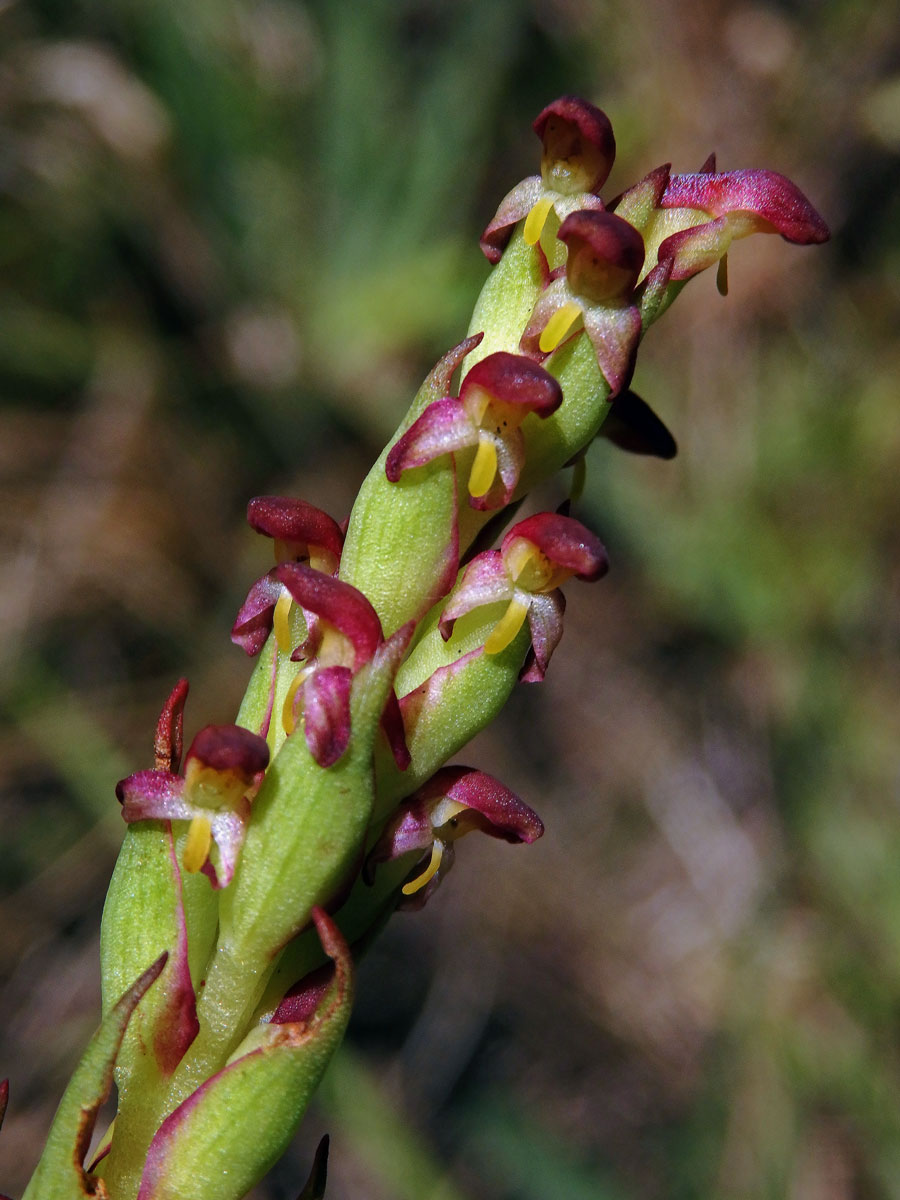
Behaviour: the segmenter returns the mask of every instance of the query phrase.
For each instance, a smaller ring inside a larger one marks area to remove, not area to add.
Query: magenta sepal
[[[385,475],[391,483],[397,482],[404,471],[422,466],[440,456],[477,443],[478,432],[458,398],[448,397],[430,404],[422,414],[394,445],[388,455],[385,466]]]
[[[755,233],[776,233],[794,244],[814,244],[826,241],[830,235],[827,225],[797,186],[779,173],[763,170],[744,170],[716,173],[714,155],[710,156],[698,173],[673,176],[667,163],[616,199],[610,207],[645,234],[648,240],[648,259],[661,265],[668,260],[671,282],[683,282],[722,259],[733,240]],[[684,227],[664,237],[674,221]],[[656,314],[647,314],[645,305],[645,326]]]
[[[793,244],[821,244],[829,239],[830,231],[822,218],[799,188],[790,180],[777,172],[755,169],[716,173],[705,169],[701,173],[670,176],[659,207],[698,209],[716,218],[738,214],[746,214],[756,219],[758,231],[777,233]],[[763,231],[762,223],[769,227]]]
[[[513,584],[509,577],[500,551],[495,549],[479,553],[466,567],[459,581],[444,606],[439,621],[439,631],[445,642],[450,639],[456,619],[473,609],[486,605],[510,600],[513,595]]]
[[[262,496],[250,500],[247,510],[247,521],[255,531],[283,544],[285,553],[292,558],[309,559],[311,548],[323,550],[334,559],[334,570],[340,559],[344,538],[341,528],[333,519],[321,510],[300,499],[272,496]]]
[[[539,175],[533,175],[522,180],[503,198],[494,216],[484,230],[480,239],[480,247],[486,258],[494,266],[499,261],[517,223],[526,217],[531,209],[544,193],[543,181]]]
[[[260,653],[271,631],[275,606],[282,592],[282,586],[277,578],[274,569],[256,581],[252,586],[235,620],[231,633],[231,641],[241,647],[251,658]]]
[[[610,122],[602,111],[579,97],[563,96],[546,106],[533,123],[533,129],[543,143],[541,174],[526,178],[507,194],[480,239],[481,250],[493,265],[498,262],[515,226],[543,196],[552,196],[558,217],[563,220],[573,208],[604,208],[597,194],[607,179],[615,158],[615,140]]]
[[[371,658],[382,639],[381,625],[376,612],[364,595],[351,585],[301,564],[287,563],[276,568],[276,576],[287,588],[300,606],[325,620],[348,639],[353,649],[352,669],[354,673]]]
[[[543,683],[551,657],[562,637],[565,606],[565,595],[558,589],[545,595],[534,596],[529,607],[528,619],[531,638],[531,649],[518,678],[524,683]]]
[[[605,548],[599,538],[576,519],[562,514],[545,512],[534,515],[519,522],[508,531],[501,543],[501,555],[508,555],[516,539],[523,538],[532,543],[549,561],[553,566],[570,572],[585,582],[595,582],[608,572],[609,564]]]
[[[352,958],[338,927],[321,907],[312,909],[312,918],[326,953],[334,962],[333,980],[315,1006],[307,1005],[298,1021],[267,1023],[252,1030],[227,1064],[187,1098],[164,1121],[150,1145],[138,1193],[138,1200],[174,1200],[185,1195],[215,1196],[219,1200],[239,1200],[274,1164],[287,1146],[330,1057],[343,1035],[352,1002]],[[222,1112],[237,1114],[237,1120],[222,1121]]]
[[[310,751],[321,767],[328,768],[341,758],[348,746],[351,730],[350,696],[353,673],[347,666],[322,667],[315,671],[303,687],[304,705],[305,735]]]

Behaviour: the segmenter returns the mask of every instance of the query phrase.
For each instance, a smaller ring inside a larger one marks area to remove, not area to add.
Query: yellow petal
[[[575,322],[582,314],[580,306],[573,301],[569,301],[553,313],[540,335],[539,347],[542,352],[548,353],[556,349],[559,344],[566,338]]]
[[[514,598],[510,602],[503,616],[494,627],[487,639],[484,646],[485,654],[497,654],[509,646],[516,636],[521,628],[528,611],[528,605]]]
[[[404,885],[401,890],[404,895],[411,895],[422,889],[433,877],[439,868],[443,857],[444,843],[439,840],[435,840],[432,847],[431,857],[427,867],[419,876]]]
[[[203,816],[197,816],[191,820],[183,853],[183,867],[189,873],[197,873],[208,859],[211,843],[211,823],[209,819]]]
[[[525,242],[530,245],[534,245],[538,243],[549,213],[553,205],[553,198],[545,195],[533,205],[526,218],[523,233]]]
[[[293,599],[288,589],[284,588],[276,603],[273,615],[273,628],[278,649],[283,653],[289,655],[292,651],[289,615]]]
[[[484,437],[480,437],[478,447],[471,469],[468,484],[469,494],[475,498],[479,498],[487,494],[493,484],[497,471],[497,453],[493,442]]]

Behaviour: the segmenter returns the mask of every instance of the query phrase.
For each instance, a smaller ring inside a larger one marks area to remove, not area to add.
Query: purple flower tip
[[[566,278],[572,291],[595,304],[626,298],[634,290],[643,267],[645,252],[642,235],[630,224],[613,213],[582,210],[569,214],[559,229],[558,236],[567,246]]]
[[[798,244],[818,244],[829,240],[830,232],[825,222],[803,193],[791,180],[774,171],[747,169],[716,174],[705,171],[693,174],[671,176],[661,200],[662,208],[690,208],[702,210],[715,217],[736,213],[746,213],[757,219],[757,231],[776,232],[789,241]]]
[[[210,725],[200,730],[195,737],[185,757],[186,766],[193,761],[215,772],[228,772],[239,776],[249,786],[258,774],[264,772],[269,762],[269,746],[263,738],[239,726],[233,725]]]
[[[286,558],[309,558],[311,547],[323,551],[333,560],[332,571],[340,558],[344,539],[340,526],[326,513],[302,500],[275,496],[264,496],[252,499],[248,504],[247,519],[253,530],[283,544]]]
[[[302,608],[317,615],[348,638],[354,650],[354,661],[352,665],[354,672],[371,659],[382,638],[380,620],[368,599],[352,585],[301,564],[284,563],[275,570],[276,577],[287,587],[294,599]]]
[[[544,512],[530,517],[518,523],[509,530],[501,544],[501,553],[505,561],[520,538],[530,542],[553,567],[585,581],[595,581],[607,573],[609,564],[605,549],[599,538],[576,519],[561,514]]]
[[[545,418],[558,409],[564,399],[559,382],[530,358],[506,352],[496,352],[479,361],[467,374],[460,387],[460,398],[464,403],[471,398],[476,388],[487,393],[491,400],[512,405]]]
[[[418,800],[434,814],[440,801],[445,800],[462,805],[478,817],[470,817],[472,826],[494,837],[513,843],[532,843],[542,836],[545,828],[538,815],[513,792],[491,775],[466,766],[452,766],[440,769],[418,793]],[[454,831],[463,832],[459,816],[451,816],[448,821]]]
[[[605,113],[580,97],[562,96],[545,107],[534,121],[533,128],[543,142],[542,176],[546,185],[564,193],[597,192],[606,181],[615,159],[616,145],[611,124]]]

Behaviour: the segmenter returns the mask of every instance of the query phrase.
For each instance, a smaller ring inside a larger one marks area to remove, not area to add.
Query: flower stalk
[[[566,96],[545,108],[533,124],[542,146],[540,172],[511,189],[480,240],[493,269],[475,306],[468,336],[439,360],[362,486],[345,528],[304,500],[263,496],[250,502],[248,522],[272,543],[275,566],[251,586],[233,626],[232,640],[257,662],[235,725],[201,727],[183,754],[186,681],[178,682],[163,707],[154,741],[154,766],[128,776],[116,789],[127,831],[104,911],[102,937],[103,1023],[71,1082],[26,1197],[35,1200],[104,1195],[115,1200],[239,1200],[272,1165],[291,1139],[350,1017],[354,960],[394,909],[422,907],[447,875],[461,834],[479,831],[510,843],[530,844],[544,833],[538,814],[497,779],[449,761],[499,712],[518,682],[541,682],[563,633],[564,586],[601,579],[609,563],[599,538],[568,511],[534,512],[510,525],[532,487],[579,463],[598,433],[630,450],[671,458],[675,440],[629,386],[641,339],[694,274],[723,262],[734,241],[760,231],[802,244],[825,241],[828,229],[800,191],[784,177],[765,171],[716,172],[713,160],[692,176],[661,167],[613,201],[600,195],[615,159],[615,142],[608,117],[586,101]],[[118,1113],[92,1162],[84,1161],[91,1124],[114,1076],[118,1091]],[[323,1150],[303,1194],[322,1196]]]

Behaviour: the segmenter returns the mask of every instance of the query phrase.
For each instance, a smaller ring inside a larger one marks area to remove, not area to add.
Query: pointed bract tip
[[[598,437],[604,438],[621,449],[637,454],[653,456],[666,460],[672,460],[677,455],[677,443],[664,423],[643,399],[631,390],[627,390],[617,397],[601,427]]]
[[[297,1199],[298,1200],[323,1200],[325,1192],[327,1177],[327,1169],[330,1139],[328,1133],[321,1138],[318,1145],[308,1179]]]
[[[183,714],[186,700],[189,690],[189,684],[187,678],[181,678],[175,685],[165,703],[159,717],[154,740],[154,755],[156,769],[175,772],[179,770],[183,748]]]
[[[491,354],[479,361],[466,375],[460,389],[460,399],[464,400],[474,388],[479,388],[496,400],[525,409],[542,418],[549,416],[562,404],[563,394],[559,382],[530,358],[503,351]]]

